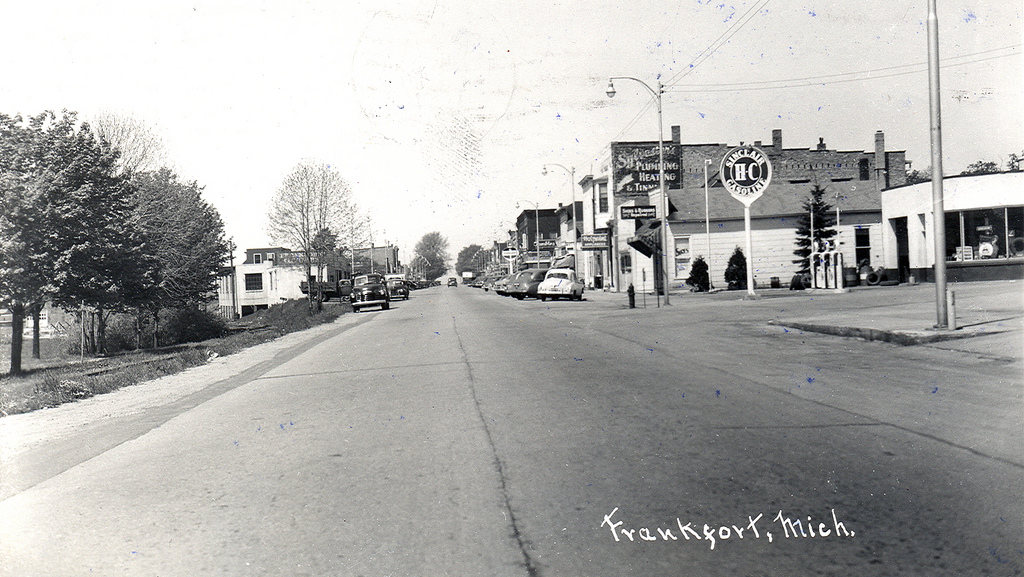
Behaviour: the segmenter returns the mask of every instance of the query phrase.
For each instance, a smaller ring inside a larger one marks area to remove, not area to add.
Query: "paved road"
[[[184,575],[205,574],[344,575],[907,575],[1020,574],[1024,561],[1020,365],[953,351],[805,335],[768,325],[750,309],[708,304],[670,309],[622,310],[591,301],[545,303],[504,299],[472,289],[439,287],[420,292],[386,312],[358,313],[358,322],[225,393],[181,407],[179,414],[0,503],[0,575]]]

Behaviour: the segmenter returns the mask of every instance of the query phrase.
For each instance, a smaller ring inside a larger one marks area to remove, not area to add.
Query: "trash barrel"
[[[848,267],[844,269],[844,286],[850,287],[851,286],[857,286],[859,283],[859,276],[856,267]]]

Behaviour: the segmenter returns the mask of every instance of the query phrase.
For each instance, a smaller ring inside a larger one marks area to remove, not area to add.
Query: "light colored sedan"
[[[544,279],[538,287],[537,293],[539,298],[543,301],[549,298],[553,300],[560,298],[576,300],[582,300],[584,289],[584,285],[578,278],[574,269],[560,269],[550,269],[546,274]]]

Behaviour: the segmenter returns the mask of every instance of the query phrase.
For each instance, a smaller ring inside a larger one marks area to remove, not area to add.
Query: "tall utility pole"
[[[539,240],[540,242],[539,219],[539,204],[531,201],[523,200],[521,202],[533,205],[535,212],[535,237],[534,241],[535,247],[535,253],[538,264],[540,260],[540,247]],[[527,246],[525,248],[527,252],[527,259],[529,252],[529,238],[527,238]],[[528,224],[527,226],[527,233],[528,231]]]
[[[669,255],[672,254],[674,260],[674,247],[669,247],[670,236],[668,228],[669,202],[666,185],[664,152],[662,96],[664,92],[664,87],[659,80],[657,84],[657,90],[651,88],[647,83],[633,77],[616,76],[609,78],[609,83],[606,92],[609,98],[613,98],[616,93],[613,83],[614,79],[623,79],[635,81],[643,86],[650,92],[656,104],[658,120],[659,186],[661,195],[662,231],[662,247],[663,273],[664,305],[670,305],[669,288],[670,268]]]
[[[929,88],[932,173],[934,271],[936,290],[936,303],[937,319],[936,328],[945,329],[949,327],[947,295],[946,294],[945,231],[942,155],[939,63],[938,30],[938,22],[936,10],[936,0],[929,0],[927,25],[928,35]]]
[[[704,177],[705,199],[706,225],[706,232],[707,254],[706,259],[709,289],[713,288],[711,262],[711,244],[710,227],[709,196],[708,167],[712,161],[709,159],[704,159]]]

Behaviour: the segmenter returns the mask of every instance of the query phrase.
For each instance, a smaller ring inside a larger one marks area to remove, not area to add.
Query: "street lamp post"
[[[664,92],[664,88],[659,79],[656,90],[651,88],[647,83],[634,77],[615,76],[609,78],[609,83],[606,92],[609,98],[613,98],[616,93],[613,83],[616,79],[632,80],[640,84],[649,91],[656,103],[658,120],[659,182],[662,199],[662,251],[663,269],[664,305],[670,305],[669,286],[670,271],[669,252],[669,236],[668,225],[669,203],[666,186],[664,152],[662,95]],[[674,246],[671,252],[674,256]]]
[[[577,230],[576,195],[575,167],[567,168],[561,164],[553,163],[544,164],[542,171],[542,175],[547,175],[547,166],[553,166],[558,167],[569,173],[571,182],[570,182],[572,193],[572,219],[573,241],[574,268],[578,265],[579,253],[579,248]]]
[[[708,173],[708,166],[712,161],[709,159],[704,159],[704,175],[706,226],[707,259],[706,260],[709,284],[709,291],[713,286],[712,280],[711,257],[710,217],[709,208],[709,196]]]

